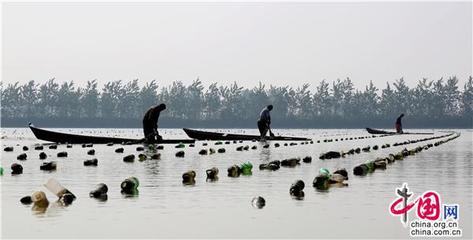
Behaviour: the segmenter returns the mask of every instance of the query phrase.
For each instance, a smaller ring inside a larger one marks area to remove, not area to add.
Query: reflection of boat
[[[252,135],[234,134],[230,134],[214,132],[202,131],[184,128],[183,130],[184,130],[189,137],[194,139],[201,140],[260,140],[260,136],[258,135]],[[309,141],[312,139],[298,137],[276,136],[272,137],[267,137],[266,140],[285,141]]]
[[[367,129],[368,133],[373,134],[414,134],[427,135],[431,135],[435,133],[413,133],[407,132],[399,133],[387,131],[375,129],[370,128],[366,128],[366,131]]]
[[[42,129],[34,127],[31,123],[29,126],[33,133],[38,139],[57,143],[98,143],[96,144],[104,143],[142,143],[145,139],[138,139],[116,138],[112,137],[90,136],[80,135],[64,133],[56,132]],[[196,141],[192,139],[165,139],[157,143],[164,144],[187,143],[193,143]]]

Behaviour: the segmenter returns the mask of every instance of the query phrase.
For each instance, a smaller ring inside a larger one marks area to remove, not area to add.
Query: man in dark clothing
[[[275,135],[271,132],[270,127],[271,121],[270,114],[269,112],[273,109],[273,105],[269,105],[263,109],[260,114],[260,117],[257,123],[260,134],[263,140],[266,135],[269,129],[270,136],[272,137]]]
[[[401,114],[397,119],[395,124],[396,132],[399,133],[403,133],[401,120],[404,115],[405,114]]]
[[[155,142],[161,140],[162,140],[162,138],[159,134],[157,129],[158,127],[158,121],[160,114],[160,112],[166,109],[166,105],[164,104],[160,104],[157,106],[151,107],[145,114],[143,118],[143,128],[145,137],[147,142]]]

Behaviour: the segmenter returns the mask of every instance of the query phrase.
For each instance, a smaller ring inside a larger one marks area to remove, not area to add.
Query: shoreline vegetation
[[[473,80],[471,75],[464,85],[459,87],[457,77],[435,80],[421,79],[414,88],[409,88],[403,78],[397,80],[392,83],[387,82],[385,89],[377,89],[371,81],[364,89],[355,89],[350,78],[330,82],[323,80],[311,91],[309,83],[295,88],[284,86],[267,86],[261,83],[256,87],[249,89],[241,87],[235,82],[229,85],[210,84],[206,89],[198,78],[186,87],[181,81],[175,81],[171,85],[160,87],[155,79],[140,86],[138,79],[127,82],[119,80],[105,83],[100,91],[96,80],[88,81],[85,87],[76,87],[73,81],[61,82],[51,79],[42,84],[31,81],[22,85],[18,83],[4,85],[0,82],[1,98],[1,127],[27,127],[28,121],[40,127],[71,128],[75,127],[98,128],[141,128],[142,115],[151,106],[163,102],[170,106],[162,114],[159,124],[160,128],[255,128],[259,113],[265,105],[272,104],[276,107],[271,113],[274,128],[393,128],[395,120],[400,113],[405,113],[404,128],[473,128]]]

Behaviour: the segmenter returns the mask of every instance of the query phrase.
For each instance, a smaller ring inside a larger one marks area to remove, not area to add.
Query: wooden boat
[[[184,128],[185,133],[191,138],[199,140],[260,140],[260,136],[258,135],[250,135],[234,134],[230,134],[214,132],[203,131]],[[279,136],[275,136],[273,137],[269,137],[265,139],[267,140],[282,141],[309,141],[312,139],[297,137]]]
[[[399,134],[409,134],[426,135],[432,135],[435,133],[414,133],[406,132],[400,133],[388,131],[381,130],[369,128],[366,128],[367,132],[371,134],[392,134],[390,135]]]
[[[35,127],[30,123],[29,126],[35,136],[40,140],[58,143],[69,143],[73,144],[92,143],[98,144],[113,143],[117,143],[134,144],[143,143],[145,139],[136,139],[120,138],[97,136],[91,136],[71,134],[51,131],[42,129]],[[165,139],[156,143],[161,144],[165,144],[188,143],[193,143],[196,141],[193,139]]]

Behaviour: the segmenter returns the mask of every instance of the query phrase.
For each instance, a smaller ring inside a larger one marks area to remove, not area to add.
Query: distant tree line
[[[393,120],[401,113],[405,113],[407,118],[419,123],[417,127],[430,127],[429,123],[435,122],[435,125],[458,126],[451,121],[458,121],[460,127],[471,127],[473,119],[473,80],[471,76],[463,86],[458,86],[458,80],[455,76],[447,79],[431,80],[421,79],[414,88],[409,88],[403,78],[387,84],[385,88],[380,90],[371,82],[363,89],[355,89],[352,80],[348,78],[330,82],[323,80],[311,92],[309,84],[304,84],[296,88],[285,86],[267,86],[261,83],[250,89],[240,86],[235,82],[229,85],[210,84],[206,89],[198,78],[187,86],[180,81],[175,81],[171,85],[160,87],[155,79],[140,86],[137,79],[127,82],[119,80],[108,82],[100,89],[96,80],[88,81],[84,87],[77,87],[73,81],[61,82],[51,79],[42,84],[31,81],[22,85],[18,83],[4,85],[0,84],[1,98],[1,111],[2,125],[12,125],[12,122],[36,120],[63,122],[90,122],[92,128],[94,122],[106,121],[112,124],[122,121],[133,122],[133,127],[140,126],[142,116],[149,107],[162,102],[167,104],[168,108],[162,115],[166,122],[175,122],[193,125],[206,122],[213,126],[230,127],[237,127],[244,123],[254,123],[263,107],[268,104],[273,104],[272,118],[274,123],[282,127],[311,127],[362,127],[366,124],[380,125],[380,121],[391,126]]]

